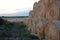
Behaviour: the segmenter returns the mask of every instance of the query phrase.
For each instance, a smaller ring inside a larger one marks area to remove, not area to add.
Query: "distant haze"
[[[27,10],[23,11],[14,13],[9,14],[11,13],[5,14],[0,14],[0,16],[29,16],[29,11],[31,10]]]

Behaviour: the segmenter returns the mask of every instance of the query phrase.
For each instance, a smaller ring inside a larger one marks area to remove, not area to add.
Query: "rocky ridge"
[[[26,21],[25,22],[27,26],[28,30],[30,30],[32,33],[33,34],[37,36],[39,36],[40,40],[60,40],[60,19],[59,21],[60,17],[60,11],[59,13],[60,9],[60,1],[58,0],[39,0],[39,1],[34,3],[33,8],[34,9],[30,11],[28,20]]]

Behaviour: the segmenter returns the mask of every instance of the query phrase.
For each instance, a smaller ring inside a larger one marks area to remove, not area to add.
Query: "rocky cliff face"
[[[59,21],[60,21],[59,18],[60,20],[60,11],[59,13],[60,9],[60,1],[58,0],[40,0],[39,2],[35,2],[33,6],[33,10],[31,11],[30,12],[28,22],[26,22],[26,24],[28,27],[27,26],[28,30],[30,30],[32,33],[33,34],[37,36],[40,36],[38,37],[42,40],[44,39],[45,40],[60,40],[59,37],[60,39],[60,29],[59,31],[60,27],[60,22],[56,22],[56,20]],[[59,25],[59,26],[58,27],[58,25]],[[55,21],[55,22],[54,22],[54,21]]]

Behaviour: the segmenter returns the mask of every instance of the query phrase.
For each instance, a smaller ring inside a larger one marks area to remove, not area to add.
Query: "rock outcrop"
[[[29,22],[26,22],[26,24],[28,27],[27,26],[28,30],[30,30],[32,33],[33,34],[37,36],[40,36],[38,37],[42,40],[60,40],[60,26],[57,25],[60,25],[59,23],[60,23],[60,22],[58,22],[56,24],[56,20],[60,21],[59,18],[60,20],[60,11],[59,13],[60,9],[60,1],[58,0],[41,0],[39,1],[34,3],[33,8],[32,12],[31,10],[29,14],[29,19],[27,21]],[[54,21],[55,21],[55,22],[54,23]]]

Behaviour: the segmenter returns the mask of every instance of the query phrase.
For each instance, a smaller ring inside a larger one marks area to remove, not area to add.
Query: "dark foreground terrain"
[[[0,26],[0,40],[39,40],[39,38],[38,37],[31,34],[31,32],[26,29],[26,24],[25,26],[23,22],[16,23],[18,22],[11,22],[5,21],[1,22],[0,20],[0,24],[3,24],[1,25]]]

